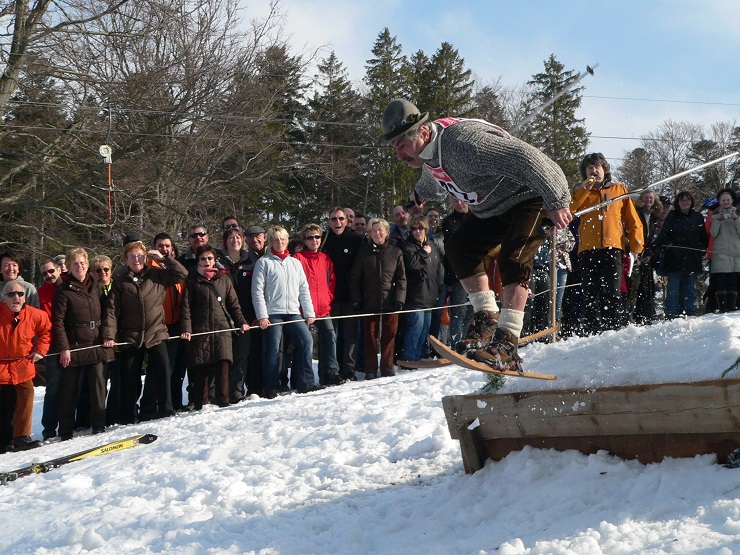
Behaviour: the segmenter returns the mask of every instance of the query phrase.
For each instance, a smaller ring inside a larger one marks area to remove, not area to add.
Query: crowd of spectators
[[[0,254],[0,347],[0,451],[30,449],[41,443],[30,436],[34,365],[43,359],[46,388],[42,419],[42,439],[71,439],[76,431],[104,432],[107,426],[170,416],[178,411],[201,410],[206,403],[225,407],[254,395],[271,398],[292,392],[304,393],[359,380],[393,376],[407,362],[433,357],[426,339],[430,333],[452,345],[463,338],[473,315],[467,296],[445,256],[445,244],[468,215],[467,203],[454,198],[449,213],[416,205],[395,206],[390,223],[382,218],[369,218],[346,207],[329,208],[326,227],[310,222],[292,238],[284,227],[243,226],[234,215],[222,219],[218,244],[212,244],[208,226],[196,223],[187,230],[187,247],[180,255],[172,235],[159,232],[148,245],[135,236],[124,237],[122,254],[92,256],[82,247],[40,262],[42,283],[38,289],[21,276],[21,259],[13,250]],[[736,310],[740,285],[740,224],[737,193],[728,187],[700,207],[686,190],[669,199],[647,190],[635,203],[629,197],[585,214],[555,234],[554,242],[546,240],[536,255],[530,283],[524,331],[532,333],[551,327],[550,304],[554,298],[556,319],[564,336],[594,334],[633,323],[650,324],[659,318]],[[573,189],[571,211],[575,213],[627,192],[626,186],[612,181],[608,163],[599,153],[585,157],[581,165],[582,182]],[[496,252],[487,259],[490,282],[496,290]],[[318,383],[314,379],[312,358],[318,358]]]

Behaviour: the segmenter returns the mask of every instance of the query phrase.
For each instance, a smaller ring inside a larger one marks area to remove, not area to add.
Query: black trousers
[[[102,428],[106,425],[105,412],[106,384],[103,373],[103,363],[61,368],[61,383],[59,405],[59,434],[63,437],[69,437],[73,435],[75,423],[75,413],[77,405],[79,385],[81,376],[85,375],[89,390],[90,424],[93,428]]]
[[[137,403],[142,390],[141,375],[145,356],[147,357],[146,386],[151,392],[146,403],[142,400],[141,412],[149,416],[156,414],[165,414],[172,411],[171,388],[171,374],[166,344],[162,342],[149,348],[131,348],[121,351],[120,375],[121,381],[121,398],[120,421],[124,424],[135,423],[137,416]]]
[[[581,333],[594,334],[609,330],[616,330],[624,323],[624,305],[621,292],[623,251],[619,249],[600,248],[581,252],[579,256],[584,304],[581,320]]]

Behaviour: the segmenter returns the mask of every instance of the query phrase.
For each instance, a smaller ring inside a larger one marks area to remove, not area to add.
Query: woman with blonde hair
[[[69,270],[68,279],[58,286],[54,294],[52,305],[52,333],[55,350],[59,351],[59,365],[62,369],[61,373],[59,431],[62,441],[71,439],[73,435],[80,377],[84,375],[89,388],[89,398],[90,422],[93,434],[105,431],[105,408],[106,382],[103,371],[103,363],[113,359],[112,349],[102,348],[101,326],[102,312],[101,302],[102,292],[98,284],[88,273],[88,254],[82,247],[66,252],[66,260]],[[100,344],[99,348],[78,350]]]
[[[118,273],[114,279],[105,313],[102,331],[105,347],[113,347],[116,342],[127,344],[120,349],[121,398],[120,421],[125,424],[174,414],[170,386],[171,374],[168,352],[165,342],[168,337],[163,303],[168,288],[185,279],[188,273],[184,266],[171,257],[166,257],[156,250],[148,251],[142,241],[133,241],[126,244],[123,254],[126,265],[125,271]],[[137,412],[137,403],[142,390],[141,375],[145,355],[149,358],[146,375],[147,388],[155,392],[151,406],[142,406],[140,416]],[[147,265],[148,256],[152,258],[160,265],[152,268]]]
[[[301,263],[291,256],[287,248],[289,240],[289,233],[282,226],[274,226],[268,230],[268,249],[264,256],[259,259],[255,265],[252,283],[252,300],[260,327],[264,332],[262,358],[263,384],[266,398],[273,398],[277,396],[280,384],[280,345],[283,333],[289,336],[295,345],[294,364],[292,368],[298,393],[303,393],[319,388],[315,384],[312,363],[313,340],[308,327],[315,319],[315,314],[306,277]]]
[[[386,219],[370,219],[368,226],[370,241],[359,249],[350,274],[351,299],[355,308],[365,313],[382,313],[382,316],[364,316],[365,380],[377,378],[378,366],[378,339],[380,339],[380,366],[381,376],[394,376],[393,359],[396,332],[398,328],[398,311],[402,309],[406,298],[406,280],[403,253],[389,242],[390,226]]]

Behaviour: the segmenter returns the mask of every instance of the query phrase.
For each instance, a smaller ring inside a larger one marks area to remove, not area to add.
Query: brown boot
[[[523,371],[521,364],[522,360],[518,353],[518,339],[513,333],[497,327],[492,339],[484,349],[472,352],[472,358],[479,361],[487,364],[498,370],[516,369],[521,374]]]
[[[491,340],[496,329],[497,330],[499,313],[488,311],[479,311],[474,314],[473,321],[469,328],[465,339],[457,342],[454,349],[459,353],[463,354],[469,351],[479,349],[484,349]]]

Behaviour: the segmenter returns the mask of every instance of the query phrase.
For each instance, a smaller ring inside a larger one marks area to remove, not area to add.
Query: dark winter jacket
[[[406,277],[402,251],[391,244],[387,241],[380,246],[371,241],[360,249],[358,253],[350,275],[351,291],[351,299],[353,303],[358,303],[364,312],[393,311],[399,303],[403,304],[406,300]]]
[[[654,244],[655,249],[663,256],[662,267],[662,272],[667,273],[685,272],[692,273],[698,273],[702,271],[702,260],[708,244],[708,238],[703,217],[699,212],[691,209],[685,214],[679,210],[672,210],[668,215]]]
[[[67,280],[57,287],[54,294],[52,304],[52,331],[54,351],[70,350],[95,345],[102,345],[101,331],[102,317],[101,299],[102,293],[95,281],[88,276],[83,282],[78,281],[74,276],[70,275]],[[78,366],[110,361],[114,358],[113,349],[102,347],[71,352],[71,361],[70,366]]]
[[[181,309],[181,331],[189,333],[197,333],[241,327],[246,321],[243,316],[231,278],[226,273],[218,273],[211,281],[199,274],[190,275],[186,282],[186,292]],[[232,362],[232,332],[223,332],[192,337],[189,343],[187,353],[187,366],[191,367],[223,361]],[[227,317],[226,310],[231,318],[231,323]]]
[[[187,277],[187,270],[176,260],[168,259],[160,262],[161,268],[145,267],[141,273],[136,274],[129,269],[114,277],[105,313],[102,332],[104,341],[109,340],[130,343],[137,347],[152,347],[167,339],[168,331],[165,322],[165,313],[163,305],[167,289]]]
[[[402,249],[407,283],[405,305],[423,308],[435,307],[437,301],[440,284],[443,278],[443,274],[440,251],[432,241],[424,242],[432,248],[429,254],[423,249],[424,245],[410,235],[402,244]]]
[[[233,263],[224,250],[220,255],[218,259],[222,266],[227,270],[232,280],[242,313],[244,317],[250,325],[257,323],[255,312],[252,301],[251,287],[255,263],[262,256],[250,249],[242,249],[240,261]]]
[[[334,264],[334,270],[336,277],[336,286],[334,294],[334,302],[339,303],[350,301],[350,288],[349,277],[355,258],[363,243],[363,237],[358,234],[349,228],[345,228],[342,234],[338,235],[332,230],[327,231],[322,239],[322,244],[321,251],[327,253]]]

